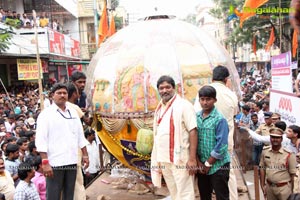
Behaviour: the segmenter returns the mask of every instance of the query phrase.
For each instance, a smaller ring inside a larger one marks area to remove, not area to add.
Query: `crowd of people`
[[[243,98],[239,103],[241,110],[240,115],[236,116],[237,127],[240,128],[240,134],[245,134],[246,131],[253,141],[252,152],[252,164],[260,167],[260,184],[263,192],[267,199],[287,199],[291,194],[300,192],[298,175],[300,171],[296,168],[299,162],[298,156],[300,155],[299,148],[300,128],[298,124],[287,125],[281,118],[279,113],[270,112],[269,104],[270,102],[270,96],[271,80],[262,74],[258,73],[254,75],[251,73],[241,79],[241,85],[243,94]],[[296,84],[294,88],[298,87]]]
[[[272,113],[269,108],[271,80],[259,73],[245,75],[241,77],[242,99],[238,100],[237,96],[228,86],[230,75],[228,69],[223,66],[216,66],[213,71],[212,84],[201,87],[193,105],[176,94],[174,78],[167,76],[160,77],[157,83],[157,88],[161,98],[154,115],[154,144],[151,156],[151,173],[152,181],[155,186],[160,187],[162,175],[169,190],[172,199],[191,199],[195,196],[194,189],[194,177],[197,177],[201,199],[211,199],[213,191],[218,199],[238,199],[236,176],[231,166],[231,157],[234,151],[235,141],[235,127],[239,129],[238,134],[248,134],[253,140],[252,157],[253,165],[260,166],[260,180],[263,193],[270,199],[286,199],[293,193],[299,192],[299,185],[297,165],[299,153],[300,126],[296,125],[287,126],[278,113]],[[60,194],[66,199],[86,199],[84,186],[97,176],[100,169],[100,164],[97,138],[93,129],[89,127],[91,119],[87,110],[86,96],[84,92],[86,77],[84,73],[76,71],[72,74],[70,83],[53,85],[49,91],[43,92],[44,108],[42,112],[36,84],[30,83],[20,88],[16,87],[10,88],[8,93],[2,92],[0,96],[0,137],[1,147],[0,170],[0,193],[7,199],[23,199],[30,196],[34,199],[60,199]],[[71,142],[57,139],[62,137],[62,132],[64,138]]]
[[[86,199],[85,187],[100,172],[99,145],[98,137],[95,137],[95,131],[90,128],[91,123],[91,119],[87,110],[86,96],[83,91],[85,84],[86,77],[84,73],[77,71],[71,75],[71,82],[66,84],[58,83],[54,84],[49,91],[43,92],[44,100],[44,108],[42,112],[36,83],[35,85],[30,83],[25,86],[9,88],[10,92],[6,93],[3,91],[0,96],[0,137],[1,147],[0,170],[0,192],[4,199],[13,199],[17,200],[34,199],[60,199],[60,194],[66,199]]]
[[[154,145],[151,157],[151,174],[154,185],[160,188],[162,175],[170,192],[171,199],[192,199],[194,193],[193,174],[197,177],[199,190],[201,199],[211,199],[214,190],[217,199],[238,199],[236,179],[234,175],[234,170],[230,165],[234,146],[239,145],[235,142],[235,138],[245,134],[253,140],[252,157],[252,164],[259,166],[261,188],[265,197],[269,200],[294,198],[299,191],[299,171],[297,167],[299,160],[299,149],[300,127],[295,124],[288,126],[281,118],[280,114],[270,112],[270,90],[272,83],[269,77],[255,70],[246,74],[241,77],[241,84],[242,98],[238,101],[237,96],[227,87],[230,75],[227,68],[223,66],[218,66],[213,69],[212,83],[201,88],[198,93],[193,110],[190,103],[183,100],[176,94],[173,77],[163,76],[158,80],[157,87],[162,100],[155,111],[154,124]],[[235,127],[239,130],[234,132]]]
[[[31,28],[35,26],[34,21],[32,16],[27,16],[26,12],[21,15],[21,14],[14,11],[9,10],[5,10],[2,8],[0,8],[0,22],[7,24],[16,28]],[[47,27],[51,28],[56,31],[62,31],[62,27],[60,23],[57,19],[54,19],[50,22],[45,13],[45,11],[38,16],[37,17],[36,22],[36,26],[39,27],[43,27],[41,28]]]

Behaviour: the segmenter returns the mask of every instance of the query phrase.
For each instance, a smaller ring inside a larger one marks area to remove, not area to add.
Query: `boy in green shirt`
[[[216,97],[216,90],[211,86],[203,86],[199,91],[199,100],[202,110],[197,113],[198,141],[198,146],[197,150],[198,156],[198,165],[200,173],[198,173],[198,187],[200,192],[201,200],[211,200],[212,191],[214,190],[216,195],[217,200],[229,200],[229,188],[228,188],[230,156],[228,152],[228,138],[229,130],[227,121],[220,112],[216,109],[214,105],[217,100]]]

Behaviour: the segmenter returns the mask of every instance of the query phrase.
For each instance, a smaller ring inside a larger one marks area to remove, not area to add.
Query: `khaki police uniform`
[[[262,124],[257,128],[256,133],[261,134],[259,135],[265,136],[270,135],[270,129],[275,128],[275,126],[272,122],[272,124],[268,126],[268,125],[264,123]]]
[[[266,187],[267,199],[270,200],[286,200],[292,192],[291,182],[292,180],[290,176],[296,174],[296,159],[295,155],[283,147],[282,146],[278,152],[274,152],[270,146],[263,148],[260,163],[260,167],[265,170]]]
[[[278,120],[276,119],[280,120],[281,116],[279,113],[273,113],[271,117],[273,119],[275,119]]]

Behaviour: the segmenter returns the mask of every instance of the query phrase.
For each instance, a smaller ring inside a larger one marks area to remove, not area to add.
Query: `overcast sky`
[[[207,2],[208,1],[200,0],[120,0],[119,2],[119,6],[123,6],[127,11],[129,13],[135,13],[143,15],[150,15],[154,13],[156,13],[155,12],[154,8],[157,7],[157,13],[162,14],[176,15],[179,18],[185,18],[188,14],[193,13],[195,13],[195,9],[197,5],[202,4]]]

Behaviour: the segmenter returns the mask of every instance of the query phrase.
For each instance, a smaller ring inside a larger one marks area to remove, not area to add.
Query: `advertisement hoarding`
[[[273,112],[279,113],[281,116],[281,120],[285,122],[286,122],[287,126],[294,124],[300,125],[300,117],[299,113],[300,107],[300,98],[295,95],[296,94],[288,93],[271,89],[270,96],[271,101],[270,102],[270,111]]]
[[[272,76],[272,89],[285,92],[293,93],[292,77],[291,66],[291,52],[287,52],[281,54],[277,56],[273,56],[271,60]]]
[[[17,59],[18,78],[18,80],[31,80],[38,79],[38,69],[37,60],[35,59]],[[40,62],[40,66],[42,66],[41,64]]]

